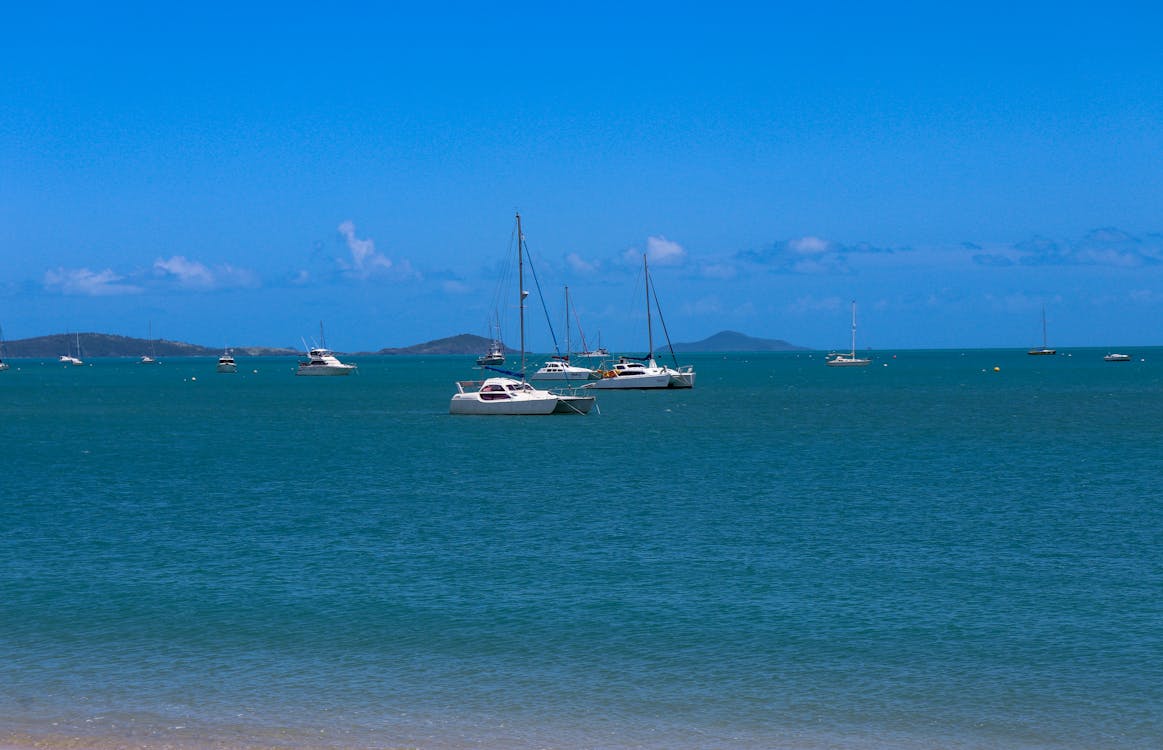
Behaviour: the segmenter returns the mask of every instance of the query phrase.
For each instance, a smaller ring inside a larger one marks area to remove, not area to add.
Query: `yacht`
[[[576,355],[580,358],[608,359],[611,355],[607,348],[601,345],[601,333],[599,329],[598,336],[597,347],[591,350],[587,349]],[[585,346],[584,335],[583,337],[583,346]]]
[[[1048,347],[1047,342],[1046,317],[1045,312],[1045,307],[1043,304],[1042,311],[1043,345],[1039,348],[1037,347],[1029,349],[1027,354],[1033,356],[1056,355],[1056,350]]]
[[[307,361],[299,361],[296,375],[303,376],[341,376],[348,375],[358,367],[356,365],[343,363],[337,358],[331,350],[317,347],[309,350]]]
[[[871,359],[858,357],[856,354],[856,304],[853,299],[851,309],[852,311],[851,338],[851,350],[848,354],[833,352],[826,356],[825,365],[832,367],[855,367],[866,366],[871,363]]]
[[[553,358],[530,376],[530,380],[561,381],[587,381],[598,377],[594,370],[570,364],[567,358]]]
[[[693,365],[679,366],[675,360],[675,367],[661,366],[654,359],[652,318],[650,305],[652,296],[657,307],[658,302],[649,272],[646,253],[643,257],[648,341],[648,354],[643,358],[622,357],[609,369],[596,370],[599,379],[583,386],[592,389],[640,389],[693,388],[695,379]],[[661,309],[659,305],[659,317],[661,322]],[[664,320],[662,330],[666,333]],[[670,341],[667,333],[668,346]]]
[[[583,381],[593,379],[597,377],[593,369],[570,364],[570,356],[571,347],[570,334],[571,330],[569,292],[568,286],[565,286],[565,355],[556,354],[530,377],[531,380],[560,381]]]
[[[600,379],[584,387],[598,389],[662,389],[671,387],[672,374],[669,368],[659,366],[653,357],[642,360],[636,360],[621,356],[611,368],[598,371]]]
[[[218,362],[216,368],[216,372],[221,373],[237,373],[237,366],[234,358],[232,354],[228,349],[218,358]]]
[[[1130,362],[1132,359],[1131,355],[1120,353],[1108,353],[1103,359],[1108,362]]]
[[[60,356],[58,361],[63,364],[78,366],[80,366],[84,364],[80,357],[81,350],[79,340],[79,334],[77,334],[76,341],[76,355],[74,357],[70,346],[70,351],[66,354]]]
[[[503,364],[505,359],[503,343],[498,339],[494,339],[491,343],[489,351],[485,354],[480,356],[476,359],[476,364],[484,366],[487,365],[496,365]]]
[[[152,322],[149,325],[148,339],[150,344],[150,354],[146,355],[142,355],[139,361],[140,364],[158,364],[158,360],[156,358],[156,352],[153,338],[152,337]]]

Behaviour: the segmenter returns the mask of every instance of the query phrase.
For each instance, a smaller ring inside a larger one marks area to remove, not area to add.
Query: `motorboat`
[[[476,359],[476,364],[481,365],[499,365],[504,363],[505,357],[503,343],[498,339],[494,339],[491,343],[489,350],[486,354],[482,355]]]
[[[299,362],[295,375],[304,376],[347,376],[357,369],[356,365],[343,363],[328,349],[318,347],[308,350],[308,360]]]
[[[537,389],[525,380],[526,357],[525,344],[525,300],[528,294],[524,289],[524,253],[525,243],[519,212],[516,217],[516,231],[520,333],[521,371],[512,373],[498,370],[502,375],[479,381],[460,381],[456,383],[457,391],[450,399],[449,413],[455,415],[517,415],[588,414],[596,402],[595,397]]]
[[[549,361],[530,376],[529,380],[560,381],[584,381],[593,379],[598,377],[595,371],[591,369],[570,364],[567,358],[556,358]]]
[[[826,356],[825,365],[832,367],[860,367],[869,365],[872,359],[858,357],[856,354],[856,304],[853,299],[851,307],[851,349],[849,353],[832,352]]]
[[[609,358],[611,355],[607,348],[600,346],[595,349],[579,352],[576,356],[580,358],[603,359]]]
[[[1132,359],[1131,355],[1120,353],[1108,353],[1103,359],[1108,362],[1130,362]]]
[[[229,351],[225,351],[218,359],[218,362],[216,368],[216,372],[221,373],[237,373],[237,365],[233,356]]]

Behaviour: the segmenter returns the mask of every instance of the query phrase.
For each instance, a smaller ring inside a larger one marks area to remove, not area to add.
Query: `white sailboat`
[[[518,212],[516,218],[521,361],[521,373],[508,373],[502,377],[491,377],[481,381],[460,381],[456,382],[457,392],[451,398],[449,412],[455,415],[520,415],[587,414],[596,402],[594,396],[565,395],[535,388],[525,380],[526,359],[524,322],[525,300],[528,294],[524,289],[523,259],[524,249],[524,238],[521,228],[521,218]]]
[[[568,286],[565,286],[565,355],[555,355],[543,366],[530,376],[530,380],[547,381],[585,381],[598,377],[592,369],[571,364],[570,317],[570,307]]]
[[[73,355],[71,347],[68,353],[59,357],[59,362],[65,364],[77,366],[83,365],[83,361],[80,359],[81,349],[79,341],[79,332],[76,337],[76,356]]]
[[[600,379],[587,384],[585,388],[600,389],[641,389],[690,388],[694,387],[695,373],[691,365],[671,368],[659,365],[654,358],[651,309],[652,283],[648,268],[647,254],[643,253],[644,269],[648,341],[648,354],[643,358],[621,357],[612,367],[599,371]]]
[[[1033,356],[1037,356],[1056,355],[1056,350],[1047,346],[1047,334],[1045,308],[1043,304],[1042,312],[1043,343],[1041,347],[1028,350],[1027,354]]]
[[[851,307],[852,313],[851,336],[851,351],[847,354],[834,352],[829,354],[826,359],[826,365],[833,367],[853,367],[866,366],[871,363],[871,359],[857,357],[856,352],[856,304],[853,299]]]
[[[611,357],[607,348],[601,345],[601,333],[599,329],[598,334],[597,347],[591,350],[587,348],[576,355],[580,358],[588,358],[601,359]],[[583,335],[583,347],[585,347],[584,333]]]
[[[154,342],[152,335],[152,324],[150,321],[148,328],[148,336],[150,347],[150,355],[142,355],[139,364],[157,364],[156,354]]]

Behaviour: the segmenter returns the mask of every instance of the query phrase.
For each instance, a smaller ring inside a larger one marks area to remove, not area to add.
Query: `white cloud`
[[[714,263],[703,266],[700,272],[704,278],[722,280],[727,280],[735,278],[738,274],[738,270],[734,265],[727,263]]]
[[[685,303],[682,307],[683,312],[688,315],[696,316],[713,315],[721,313],[723,308],[719,299],[714,296],[709,296]]]
[[[791,264],[790,268],[793,272],[808,275],[821,275],[844,274],[849,273],[850,269],[844,257],[837,255],[820,255],[822,256],[809,257],[797,260]]]
[[[800,238],[787,241],[787,247],[794,252],[804,255],[816,255],[825,253],[832,249],[832,245],[827,241],[814,236],[807,236]]]
[[[443,282],[442,287],[445,293],[458,295],[467,293],[471,291],[470,287],[462,282],[455,280],[448,280]]]
[[[369,239],[360,239],[356,236],[354,223],[349,220],[341,223],[338,227],[338,231],[345,239],[348,248],[351,254],[351,260],[338,259],[340,266],[351,275],[364,280],[379,271],[385,271],[392,268],[392,261],[375,250],[374,241]]]
[[[661,236],[652,236],[647,238],[647,255],[649,260],[659,265],[676,265],[682,263],[685,259],[686,253],[682,246]]]
[[[790,312],[801,314],[805,313],[830,312],[840,309],[843,304],[843,300],[839,297],[833,296],[820,298],[813,296],[805,296],[797,299],[787,307]]]
[[[235,267],[229,264],[220,264],[211,268],[202,263],[179,255],[155,260],[153,267],[158,275],[175,280],[179,286],[190,289],[201,290],[255,286],[258,282],[253,272]]]
[[[600,266],[597,262],[589,262],[582,258],[576,253],[569,253],[566,257],[566,262],[572,271],[582,274],[591,274],[597,272]]]
[[[117,283],[124,278],[110,269],[94,272],[87,268],[75,269],[56,268],[45,272],[44,281],[45,288],[58,288],[61,293],[69,295],[102,296],[110,296],[140,293],[143,289],[137,285]]]
[[[156,259],[153,268],[169,276],[175,277],[181,286],[208,288],[213,286],[214,277],[210,269],[200,262],[188,260],[185,256],[174,256],[168,259]]]

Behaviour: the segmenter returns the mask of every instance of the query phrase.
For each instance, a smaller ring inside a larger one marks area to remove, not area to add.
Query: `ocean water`
[[[454,380],[472,377],[469,357],[366,358],[350,378],[295,378],[291,360],[241,359],[239,375],[216,375],[213,359],[167,360],[155,367],[98,359],[79,369],[25,359],[0,380],[0,746],[52,748],[645,748],[858,748],[1163,748],[1163,349],[1141,349],[1132,363],[1104,363],[1097,349],[1036,358],[1015,350],[882,353],[868,369],[827,369],[819,354],[697,355],[698,387],[684,392],[602,392],[589,417],[478,418],[447,415]]]

